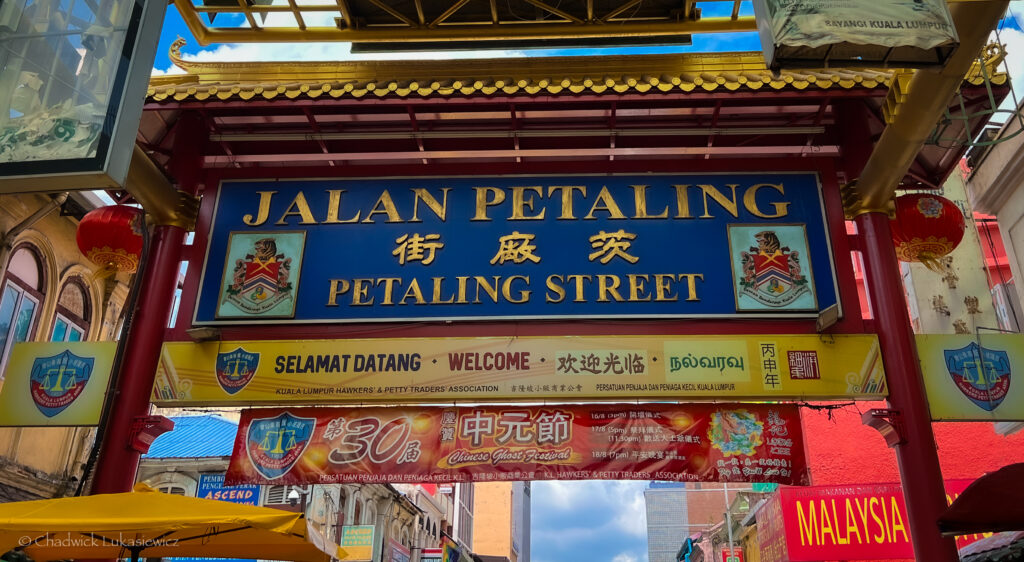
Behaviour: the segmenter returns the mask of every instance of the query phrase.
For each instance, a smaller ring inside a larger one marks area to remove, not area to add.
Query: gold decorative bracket
[[[851,221],[861,214],[870,213],[885,213],[888,217],[893,218],[895,213],[895,207],[894,200],[890,198],[881,206],[869,206],[864,204],[862,196],[857,187],[857,179],[840,187],[841,198],[843,206],[845,218]]]
[[[175,189],[172,183],[140,147],[136,145],[125,186],[127,190],[149,215],[149,222],[153,224],[177,226],[190,231],[194,230],[199,211],[199,201],[197,197]]]
[[[882,107],[882,111],[885,123],[890,124],[894,122],[896,116],[899,114],[900,108],[907,98],[909,93],[911,80],[914,75],[912,71],[898,70],[893,73],[892,82],[884,104]]]
[[[180,226],[189,232],[194,231],[198,216],[200,204],[200,198],[182,191],[178,191],[178,203],[175,209],[175,213],[177,220],[170,224]]]

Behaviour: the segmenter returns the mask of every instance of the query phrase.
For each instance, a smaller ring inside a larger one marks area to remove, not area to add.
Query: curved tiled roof
[[[775,74],[767,68],[760,52],[712,53],[584,57],[545,57],[440,61],[367,61],[262,63],[184,61],[179,50],[186,42],[180,38],[171,46],[170,59],[188,74],[152,77],[147,94],[149,101],[286,99],[305,98],[403,98],[437,96],[445,97],[507,95],[555,95],[739,91],[765,91],[823,89],[888,89],[895,71],[872,69],[785,70]],[[995,71],[1005,54],[997,44],[986,47],[984,67],[976,62],[964,80],[971,85],[983,84],[987,75],[996,84],[1006,83],[1007,75]]]
[[[197,62],[181,59],[180,49],[184,42],[181,38],[173,44],[169,57],[188,74],[153,77],[147,94],[150,101],[283,99],[305,98],[403,98],[437,96],[550,95],[601,94],[832,89],[888,89],[893,70],[858,69],[789,70],[776,74],[766,68],[762,53],[756,52],[580,57],[493,59],[472,59],[452,61],[350,61],[336,62],[242,63]],[[977,86],[985,80],[978,63],[965,80]],[[993,82],[1004,83],[1007,76],[990,70]],[[987,61],[986,68],[995,69],[995,63]],[[1001,51],[994,58],[1002,59]]]
[[[498,94],[556,94],[649,92],[739,90],[821,88],[888,87],[889,74],[874,71],[785,73],[776,79],[768,70],[760,72],[725,73],[713,72],[686,73],[655,76],[592,77],[548,77],[537,79],[505,79],[483,76],[460,80],[390,80],[378,81],[364,80],[238,82],[221,84],[161,84],[154,80],[147,95],[155,101],[170,99],[179,101],[189,98],[198,100],[215,99],[225,100],[234,97],[244,100],[255,98],[273,99],[279,96],[290,98],[305,96],[312,98],[323,96],[360,98],[366,96],[384,97],[489,95]]]
[[[198,415],[196,416],[176,416],[171,418],[175,425],[173,430],[157,437],[143,458],[198,458],[231,456],[238,423],[215,415]]]

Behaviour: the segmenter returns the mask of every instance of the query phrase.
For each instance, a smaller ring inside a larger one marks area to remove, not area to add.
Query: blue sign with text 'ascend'
[[[744,174],[540,176],[251,181],[225,182],[220,186],[195,318],[197,324],[219,324],[408,320],[777,316],[813,316],[838,301],[822,198],[815,173]]]

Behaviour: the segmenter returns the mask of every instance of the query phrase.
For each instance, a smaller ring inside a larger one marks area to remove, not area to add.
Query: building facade
[[[467,538],[456,531],[453,522],[457,520],[458,512],[456,505],[458,498],[454,485],[422,484],[394,484],[395,488],[408,496],[422,512],[418,522],[414,551],[425,549],[436,549],[442,547],[446,538],[452,540],[466,551],[471,551],[472,546],[471,536]],[[465,484],[471,489],[473,484]]]
[[[452,524],[451,536],[458,542],[462,542],[469,550],[473,550],[475,485],[471,483],[454,483],[452,487],[454,508],[455,512]]]
[[[1012,277],[1003,281],[1008,296],[1019,314],[1020,303],[1024,301],[1024,287],[1017,281],[1024,273],[1024,188],[1024,135],[1020,135],[1022,124],[1020,118],[1010,118],[1002,127],[992,131],[991,138],[1000,142],[988,147],[979,147],[973,150],[968,158],[970,169],[966,187],[969,200],[977,212],[994,216],[998,224],[1001,242],[1005,248]]]
[[[14,343],[30,341],[102,341],[116,339],[122,320],[128,291],[127,276],[99,278],[94,274],[95,266],[82,255],[76,244],[76,230],[79,218],[86,212],[104,204],[99,198],[89,193],[52,195],[0,195],[0,314],[0,374],[7,377],[6,364]],[[95,432],[93,428],[41,427],[0,428],[0,502],[29,500],[63,496],[75,493],[84,474]]]
[[[411,560],[418,560],[416,554],[426,548],[433,548],[440,542],[424,530],[428,525],[434,530],[440,521],[430,513],[418,507],[407,494],[388,484],[341,484],[300,486],[278,485],[223,487],[223,476],[228,467],[237,428],[237,422],[218,415],[174,416],[175,429],[157,438],[141,462],[138,480],[166,493],[217,499],[222,495],[227,500],[291,511],[303,511],[310,522],[326,537],[340,545],[345,526],[370,525],[374,527],[373,562],[390,562],[397,559],[395,552],[412,554]]]
[[[675,555],[678,551],[681,543],[690,535],[687,500],[687,491],[685,483],[653,481],[644,492],[646,514],[649,562],[675,562]]]
[[[487,482],[474,484],[473,493],[473,549],[476,553],[489,556],[506,557],[512,562],[529,562],[530,520],[530,482]]]

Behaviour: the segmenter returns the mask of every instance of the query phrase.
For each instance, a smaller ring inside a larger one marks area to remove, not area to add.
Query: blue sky
[[[541,481],[532,484],[531,562],[585,561],[590,562],[647,562],[646,521],[643,490],[649,483],[645,481],[581,481],[577,482]]]

